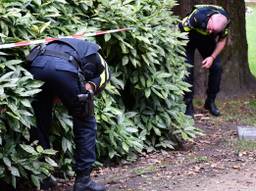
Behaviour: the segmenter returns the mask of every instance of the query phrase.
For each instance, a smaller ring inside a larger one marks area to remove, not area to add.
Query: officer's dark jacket
[[[56,70],[72,72],[73,73],[79,73],[81,69],[83,75],[86,81],[92,83],[95,87],[96,93],[101,91],[109,80],[110,79],[110,75],[108,66],[105,60],[101,56],[98,52],[101,48],[97,44],[82,40],[70,38],[63,38],[49,43],[45,46],[45,50],[50,50],[64,53],[70,55],[78,61],[79,67],[71,62],[67,60],[60,58],[52,56],[43,55],[43,53],[34,60],[31,66],[34,67],[44,67],[48,64],[53,64]],[[94,63],[91,63],[91,57],[97,57],[92,59]]]
[[[225,16],[227,19],[229,24],[230,20],[228,13],[222,8],[222,7],[214,5],[195,5],[193,8],[192,12],[183,19],[182,22],[179,23],[179,28],[184,32],[195,31],[203,35],[210,35],[207,30],[207,24],[210,17],[214,14],[221,14]],[[216,35],[219,36],[221,38],[223,38],[227,36],[228,32],[228,24],[227,26],[223,31]]]

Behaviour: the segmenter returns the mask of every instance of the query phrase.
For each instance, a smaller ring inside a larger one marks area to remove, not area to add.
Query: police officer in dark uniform
[[[97,44],[81,40],[69,38],[65,38],[53,41],[44,46],[38,46],[33,49],[27,59],[31,62],[30,71],[36,79],[43,81],[42,91],[36,95],[35,99],[32,104],[35,114],[37,123],[37,127],[33,129],[33,134],[45,150],[50,148],[48,133],[52,120],[52,111],[54,98],[57,96],[68,110],[73,118],[73,122],[74,140],[76,145],[75,156],[75,166],[76,178],[74,186],[74,191],[102,191],[106,190],[105,186],[94,182],[90,177],[91,168],[96,159],[95,147],[96,143],[96,121],[93,112],[93,95],[100,93],[108,82],[110,77],[109,70],[107,64],[98,52],[100,48]]]
[[[209,70],[208,86],[207,93],[207,98],[204,105],[205,109],[209,110],[211,114],[215,116],[219,116],[220,112],[215,104],[215,99],[220,87],[222,69],[221,65],[221,61],[219,55],[225,46],[227,41],[228,29],[230,19],[228,14],[222,7],[214,5],[195,5],[191,13],[187,16],[179,23],[179,27],[182,32],[188,32],[189,41],[186,46],[186,60],[190,65],[194,65],[194,57],[195,49],[197,49],[202,56],[204,60],[202,62],[202,67]],[[194,91],[193,86],[193,66],[188,69],[189,74],[190,75],[186,77],[185,81],[192,85],[189,92],[185,93],[184,99],[186,106],[186,114],[192,116],[194,115],[193,102],[192,104]]]

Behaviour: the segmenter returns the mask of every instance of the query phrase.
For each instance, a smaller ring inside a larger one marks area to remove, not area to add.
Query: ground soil
[[[203,130],[204,136],[197,137],[194,142],[188,142],[184,144],[184,148],[178,151],[161,151],[149,154],[142,154],[136,162],[118,165],[114,167],[106,167],[94,172],[94,177],[97,181],[105,183],[110,191],[205,191],[256,191],[256,149],[256,142],[245,143],[242,141],[238,141],[237,131],[236,129],[238,125],[251,125],[255,123],[255,115],[256,107],[250,107],[256,102],[250,101],[256,97],[249,99],[227,100],[218,104],[222,112],[222,116],[217,118],[209,115],[207,111],[203,110],[200,101],[196,108],[195,123],[197,127]],[[72,190],[73,181],[64,181],[53,191],[65,191]]]

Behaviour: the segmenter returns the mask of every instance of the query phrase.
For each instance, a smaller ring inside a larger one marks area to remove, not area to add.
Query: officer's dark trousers
[[[190,87],[191,92],[186,92],[184,98],[186,100],[193,100],[194,90],[193,84],[194,80],[194,59],[195,51],[197,48],[199,52],[203,58],[203,59],[209,57],[212,53],[214,50],[216,46],[216,42],[214,38],[212,37],[206,36],[192,32],[190,33],[189,34],[189,41],[186,47],[186,60],[189,64],[193,66],[193,67],[188,68],[189,76],[186,77],[185,81],[192,85],[192,87]],[[222,70],[220,57],[218,56],[217,56],[209,70],[208,82],[207,97],[211,99],[215,99],[218,92],[219,92],[221,79]]]
[[[60,71],[55,69],[54,64],[49,63],[42,67],[31,67],[30,71],[34,76],[35,79],[41,80],[45,82],[42,87],[42,91],[36,97],[32,104],[33,106],[37,122],[37,127],[33,129],[35,138],[39,140],[39,142],[45,149],[50,148],[49,139],[49,129],[51,128],[52,118],[53,99],[56,95],[66,107],[73,118],[74,138],[76,147],[75,154],[75,168],[76,172],[81,173],[89,172],[92,164],[94,163],[96,158],[95,155],[96,131],[96,122],[94,116],[86,117],[80,115],[83,111],[84,107],[82,107],[77,98],[77,96],[81,91],[81,85],[78,78],[77,74],[72,72],[64,71]]]

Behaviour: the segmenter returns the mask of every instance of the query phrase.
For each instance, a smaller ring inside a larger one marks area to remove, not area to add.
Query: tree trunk
[[[182,17],[189,13],[193,5],[198,4],[214,4],[219,5],[225,8],[230,15],[231,19],[230,31],[229,33],[228,42],[221,56],[222,57],[223,71],[220,94],[222,96],[231,96],[249,92],[256,90],[256,80],[251,74],[249,70],[248,60],[247,53],[248,49],[246,37],[245,20],[245,4],[244,0],[230,0],[226,1],[220,0],[178,0],[179,5],[175,7],[174,12]],[[207,73],[200,66],[201,57],[196,56],[195,65],[195,83],[194,81],[195,89],[195,94],[200,96],[204,95],[205,91],[207,87]]]

